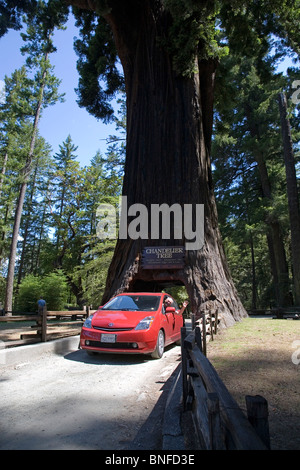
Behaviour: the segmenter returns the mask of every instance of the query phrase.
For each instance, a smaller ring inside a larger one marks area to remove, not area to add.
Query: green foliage
[[[233,1],[229,0],[224,0],[219,2],[221,7],[219,16],[221,20],[221,25],[225,32],[229,45],[230,49],[243,54],[243,56],[251,57],[256,56],[259,62],[263,54],[268,50],[271,41],[276,49],[278,57],[286,54],[288,48],[299,54],[300,33],[299,30],[300,8],[299,0],[264,0],[247,2],[238,0]]]
[[[34,74],[33,87],[33,97],[36,101],[35,107],[37,107],[39,101],[42,101],[42,107],[45,108],[50,105],[52,105],[59,101],[63,102],[63,95],[58,93],[60,82],[54,74],[54,69],[51,65],[49,58],[50,54],[57,51],[53,44],[53,35],[55,30],[64,28],[63,24],[67,21],[68,15],[68,7],[57,0],[48,0],[48,3],[43,0],[38,0],[36,10],[28,13],[25,19],[27,25],[26,32],[21,34],[24,44],[21,49],[21,53],[26,56],[26,65],[28,70]]]
[[[75,41],[74,47],[79,59],[77,63],[77,67],[80,77],[77,92],[79,98],[78,102],[79,106],[84,107],[93,115],[107,122],[114,120],[114,111],[110,103],[111,101],[124,86],[123,77],[117,65],[117,54],[112,32],[106,21],[101,16],[97,16],[94,12],[85,12],[79,11],[76,16],[77,19],[76,24],[80,29],[82,39]]]
[[[72,281],[76,283],[82,280],[82,286],[84,293],[84,297],[85,303],[96,308],[101,305],[102,298],[106,283],[107,272],[114,252],[115,244],[114,240],[101,241],[95,237],[91,237],[88,251],[83,258],[83,263],[75,268],[72,274]]]
[[[48,310],[62,310],[65,308],[68,298],[69,288],[66,276],[64,275],[62,271],[58,270],[49,274],[43,278],[41,284],[42,296],[46,302]]]
[[[197,59],[201,60],[212,58],[217,58],[227,52],[217,42],[216,18],[218,6],[216,1],[173,0],[162,0],[167,11],[171,14],[172,20],[169,30],[165,38],[161,38],[161,43],[165,46],[172,57],[175,70],[180,74],[184,76],[190,76],[198,71]]]
[[[165,16],[163,29],[157,28],[157,45],[164,47],[171,57],[175,71],[186,78],[198,72],[198,61],[211,59],[220,60],[230,52],[238,51],[249,58],[255,53],[257,67],[262,64],[271,44],[274,48],[276,58],[279,59],[289,51],[299,53],[300,34],[298,26],[300,17],[299,0],[272,1],[268,0],[253,1],[205,0],[161,0],[159,7]],[[116,65],[118,60],[115,45],[110,28],[101,16],[110,12],[110,2],[106,0],[98,0],[96,12],[74,9],[81,33],[81,39],[75,41],[75,48],[79,57],[78,66],[80,77],[78,91],[79,105],[87,108],[90,113],[106,122],[114,116],[110,102],[114,95],[123,85],[122,77]],[[128,9],[133,5],[128,5]]]
[[[36,276],[29,274],[23,279],[20,285],[17,300],[17,309],[21,311],[35,312],[37,309],[37,300],[41,297],[46,301],[48,310],[63,310],[67,302],[69,289],[65,275],[61,271],[57,271],[51,273],[44,277]]]
[[[31,274],[30,274],[25,277],[19,287],[19,291],[17,301],[17,310],[22,311],[32,312],[36,312],[37,308],[37,302],[41,295],[42,296],[42,279]]]
[[[35,10],[37,1],[33,0],[22,0],[20,3],[20,0],[0,0],[0,37],[4,35],[10,28],[17,30],[21,29],[21,17],[23,13],[27,13],[33,10]]]

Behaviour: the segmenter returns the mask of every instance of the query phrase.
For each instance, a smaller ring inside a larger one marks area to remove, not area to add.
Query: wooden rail
[[[29,327],[37,332],[27,333],[24,332],[20,334],[20,339],[16,340],[10,340],[6,342],[6,347],[10,347],[39,342],[44,342],[61,337],[76,335],[80,332],[81,327],[85,319],[92,313],[88,306],[84,310],[48,311],[46,306],[39,309],[38,314],[33,314],[33,313],[21,315],[0,316],[0,323],[21,322],[33,321],[35,323]],[[60,331],[61,327],[70,327],[69,329],[65,329]],[[79,326],[75,329],[71,327],[78,325]],[[58,320],[54,322],[53,320]]]
[[[206,310],[198,314],[191,313],[192,331],[198,326],[200,328],[200,332],[199,341],[198,341],[200,349],[206,357],[206,348],[207,342],[214,339],[214,335],[216,335],[221,318],[221,314],[218,313],[218,309],[214,310],[215,311],[210,310]]]
[[[275,319],[292,319],[296,320],[300,319],[300,307],[294,306],[290,306],[292,307],[280,307],[269,309],[251,309],[246,312],[251,316],[252,315],[262,315],[271,316]]]
[[[266,400],[261,396],[252,397],[247,395],[246,400],[248,415],[248,419],[231,396],[226,387],[219,377],[213,366],[201,351],[202,346],[200,326],[196,326],[194,330],[188,334],[185,327],[181,329],[183,404],[184,412],[190,413],[201,449],[214,450],[266,450],[270,448],[268,421],[268,408]]]

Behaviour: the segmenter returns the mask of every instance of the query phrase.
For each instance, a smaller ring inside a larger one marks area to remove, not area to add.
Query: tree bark
[[[149,0],[145,2],[116,0],[108,2],[112,8],[106,18],[112,28],[119,56],[124,70],[127,101],[127,140],[123,195],[127,196],[128,207],[135,203],[140,203],[147,207],[149,213],[152,204],[193,204],[204,204],[205,218],[205,238],[203,249],[186,251],[184,269],[174,270],[165,269],[155,270],[144,270],[141,263],[141,253],[144,246],[185,245],[185,238],[171,240],[118,239],[113,258],[109,269],[103,301],[107,301],[112,295],[123,291],[158,290],[168,283],[179,283],[185,286],[190,299],[192,311],[199,315],[201,310],[217,308],[222,313],[224,325],[229,325],[246,315],[235,288],[226,261],[218,227],[217,212],[213,189],[209,151],[211,141],[213,102],[213,90],[216,62],[212,60],[196,62],[199,72],[190,77],[183,77],[174,70],[171,58],[158,40],[167,34],[171,19],[161,2]]]
[[[37,166],[36,166],[33,178],[31,190],[30,195],[28,199],[28,208],[27,217],[25,221],[25,224],[23,232],[23,237],[21,253],[20,259],[18,276],[17,283],[17,289],[16,294],[18,291],[18,289],[21,282],[22,278],[24,275],[23,271],[26,254],[27,242],[29,230],[30,226],[32,222],[31,218],[32,210],[32,206],[35,189],[36,176],[37,172]],[[33,262],[33,258],[32,256],[32,260]]]
[[[295,304],[300,307],[300,219],[299,198],[295,166],[295,162],[292,142],[290,125],[287,112],[286,96],[282,93],[279,94],[279,103],[283,143],[284,157],[286,173],[287,189],[289,213],[291,232],[291,244],[292,260]]]

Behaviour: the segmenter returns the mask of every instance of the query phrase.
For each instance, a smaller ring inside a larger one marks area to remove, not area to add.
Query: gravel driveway
[[[163,400],[170,382],[169,378],[178,366],[180,359],[180,347],[172,346],[167,348],[162,359],[154,360],[146,356],[133,356],[104,354],[91,357],[80,349],[63,355],[51,353],[45,353],[33,361],[19,362],[13,365],[1,365],[0,374],[1,403],[0,408],[0,449],[29,450],[77,450],[100,449],[107,450],[138,449],[159,449],[161,436],[160,427],[164,407]]]

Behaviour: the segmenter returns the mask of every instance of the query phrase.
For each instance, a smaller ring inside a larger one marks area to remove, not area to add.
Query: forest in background
[[[0,132],[1,151],[0,200],[0,260],[1,272],[0,299],[4,304],[7,293],[9,265],[13,267],[13,310],[35,310],[37,298],[41,295],[46,299],[49,309],[57,310],[67,306],[98,305],[101,301],[107,271],[114,249],[114,240],[99,240],[96,233],[97,223],[97,208],[99,204],[107,202],[117,205],[121,191],[125,150],[125,143],[108,136],[111,142],[105,155],[98,153],[92,158],[89,166],[81,168],[77,160],[76,138],[69,135],[66,124],[66,138],[56,155],[38,132],[38,123],[44,108],[64,98],[59,93],[59,77],[55,77],[51,67],[52,37],[54,31],[66,22],[65,14],[56,16],[52,23],[46,23],[41,11],[40,18],[27,17],[27,29],[24,36],[24,66],[5,79],[5,93],[0,106],[1,123]],[[285,74],[276,72],[283,55],[295,60],[295,54],[286,46],[282,45],[281,57],[275,54],[275,39],[268,37],[247,55],[237,49],[222,58],[218,68],[215,95],[214,129],[211,156],[220,227],[227,258],[234,281],[244,306],[249,309],[267,308],[295,303],[295,288],[293,276],[292,235],[291,224],[299,215],[299,93],[294,85],[300,77],[298,68],[291,66]],[[298,214],[292,214],[288,198],[288,182],[284,157],[283,122],[280,115],[279,93],[285,93],[288,105],[288,115],[293,144],[294,168],[296,172]],[[122,128],[126,132],[125,104],[120,83],[121,114],[115,118],[117,129]],[[75,46],[81,59],[86,53],[84,39]],[[15,260],[11,258],[13,239],[17,244]],[[16,231],[17,214],[21,215],[19,230]],[[226,38],[220,37],[220,42],[226,42]],[[300,234],[298,230],[298,244],[300,247]]]

